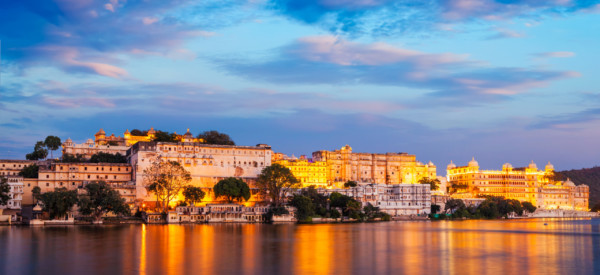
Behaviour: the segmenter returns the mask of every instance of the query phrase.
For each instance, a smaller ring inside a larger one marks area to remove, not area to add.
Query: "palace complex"
[[[536,207],[546,209],[561,209],[588,210],[589,187],[583,184],[577,186],[569,180],[563,182],[553,180],[554,166],[548,162],[544,170],[539,170],[533,160],[528,166],[515,168],[509,163],[504,164],[501,170],[480,170],[478,162],[474,158],[465,166],[457,166],[451,162],[447,168],[447,179],[453,198],[476,198],[488,196],[499,196],[511,199],[530,202]]]
[[[365,153],[353,153],[351,146],[347,145],[338,150],[332,151],[325,150],[313,152],[312,156],[315,163],[324,162],[327,168],[327,185],[340,187],[344,182],[349,181],[372,183],[395,184],[414,184],[423,178],[436,178],[436,166],[432,163],[424,164],[416,160],[416,156],[405,153],[387,153],[383,154]]]
[[[515,168],[508,164],[503,165],[502,170],[479,170],[479,164],[473,159],[465,166],[448,165],[446,178],[441,177],[440,190],[432,191],[429,184],[419,184],[420,179],[437,179],[436,166],[431,162],[424,164],[416,160],[416,156],[406,153],[356,153],[347,145],[338,150],[330,151],[324,150],[312,152],[312,158],[288,156],[281,153],[273,153],[270,145],[260,144],[254,146],[210,145],[195,137],[188,131],[182,135],[175,135],[176,142],[152,141],[158,132],[153,129],[143,132],[135,129],[136,136],[126,130],[122,137],[113,134],[109,136],[101,129],[94,137],[81,144],[76,144],[69,138],[63,144],[63,155],[67,154],[84,156],[84,160],[80,162],[13,160],[0,160],[0,176],[10,177],[11,195],[11,207],[33,204],[32,191],[35,186],[40,187],[42,193],[63,187],[72,190],[79,190],[89,183],[95,181],[104,181],[117,190],[128,203],[139,205],[154,202],[153,194],[149,194],[145,187],[145,172],[155,161],[174,161],[180,163],[192,176],[191,185],[210,190],[219,180],[231,177],[241,178],[249,184],[253,195],[246,206],[251,206],[265,199],[256,194],[255,181],[264,168],[276,163],[287,167],[304,187],[315,186],[322,193],[341,192],[365,204],[369,203],[392,215],[428,214],[433,200],[443,202],[451,197],[463,199],[467,202],[480,202],[484,196],[498,196],[530,202],[537,207],[545,209],[561,209],[588,210],[589,186],[581,184],[577,186],[571,181],[554,181],[553,176],[554,168],[550,163],[541,171],[533,162],[525,167]],[[100,152],[126,156],[126,163],[91,163],[88,158]],[[25,178],[17,176],[23,168],[36,163],[39,167],[38,178]],[[238,213],[238,219],[255,219],[249,208]],[[207,192],[202,204],[217,202],[211,192]],[[342,188],[346,181],[357,181],[359,186],[352,188]]]

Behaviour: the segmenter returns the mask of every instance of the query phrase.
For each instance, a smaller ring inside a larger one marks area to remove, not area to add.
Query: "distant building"
[[[346,181],[393,184],[416,184],[422,178],[436,178],[436,166],[432,163],[424,164],[416,160],[416,156],[405,153],[387,153],[383,154],[363,153],[353,153],[351,146],[347,145],[338,150],[332,151],[323,150],[314,152],[312,154],[314,162],[326,162],[327,168],[327,184],[340,187]]]
[[[457,166],[451,162],[447,168],[447,179],[454,198],[475,198],[487,196],[496,196],[530,202],[537,207],[545,209],[561,209],[588,210],[589,187],[585,185],[576,186],[569,180],[562,182],[553,180],[554,167],[549,162],[543,170],[538,169],[536,164],[532,162],[526,167],[515,168],[509,163],[504,164],[501,170],[480,170],[478,162],[474,158],[465,166]]]
[[[11,209],[20,210],[22,207],[22,199],[24,191],[23,186],[23,177],[14,176],[6,177],[9,188],[9,192],[8,194],[10,198],[6,205],[0,205],[0,209]]]
[[[252,188],[252,184],[265,167],[270,166],[272,152],[271,147],[265,144],[253,146],[212,145],[194,142],[138,142],[129,149],[128,159],[133,169],[132,179],[136,184],[138,198],[150,199],[144,186],[144,171],[155,161],[159,158],[164,161],[175,161],[181,164],[185,169],[191,173],[192,180],[190,184],[203,188],[212,188],[219,180],[229,177],[236,177],[244,179]]]
[[[277,157],[274,157],[272,162],[282,165],[290,169],[292,173],[304,187],[314,185],[318,187],[325,187],[330,186],[328,183],[328,174],[327,163],[324,161],[312,161],[312,159],[307,159],[304,155],[299,159],[292,157],[288,157],[280,153],[276,153]]]
[[[336,192],[349,196],[360,202],[365,206],[369,203],[380,208],[380,211],[387,213],[393,216],[420,215],[426,215],[430,213],[431,209],[431,193],[429,184],[397,184],[393,185],[377,184],[360,184],[356,187],[343,189],[317,189],[321,194],[331,195],[331,193]]]
[[[85,160],[90,159],[94,155],[99,153],[118,154],[125,156],[130,146],[119,145],[99,144],[95,143],[92,139],[88,139],[85,143],[79,144],[75,144],[69,137],[62,145],[63,149],[62,152],[63,156],[69,154],[74,156],[81,155]]]
[[[178,206],[175,211],[169,212],[167,220],[168,223],[192,223],[215,222],[237,222],[246,223],[267,222],[266,215],[269,210],[269,206],[259,206],[247,207],[243,205],[235,204],[208,204],[202,207],[186,206]]]
[[[34,164],[35,164],[39,161],[29,160],[9,160],[3,159],[5,160],[0,160],[0,176],[18,176],[19,172],[25,167]]]

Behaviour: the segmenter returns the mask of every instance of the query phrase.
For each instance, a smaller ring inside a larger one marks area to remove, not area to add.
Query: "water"
[[[408,222],[397,222],[358,224],[282,225],[256,224],[67,226],[43,227],[0,227],[0,273],[7,274],[205,274],[481,274],[600,274],[600,219],[572,220],[544,220]]]

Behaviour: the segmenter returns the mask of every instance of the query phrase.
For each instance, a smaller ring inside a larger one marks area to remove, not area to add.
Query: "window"
[[[87,171],[87,167],[84,167],[84,170]]]
[[[49,175],[46,175],[46,178],[49,178]]]
[[[90,179],[90,175],[88,175],[87,178]]]

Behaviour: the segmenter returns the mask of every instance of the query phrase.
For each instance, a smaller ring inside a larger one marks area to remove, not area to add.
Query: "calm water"
[[[0,273],[7,274],[183,274],[416,274],[600,274],[600,219],[584,220],[457,221],[453,222],[399,222],[360,224],[289,225],[247,224],[191,225],[154,225],[30,227],[0,227]]]

